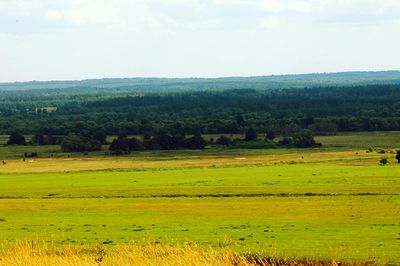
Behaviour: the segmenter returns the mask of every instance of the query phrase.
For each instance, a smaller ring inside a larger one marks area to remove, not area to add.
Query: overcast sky
[[[379,70],[400,69],[400,0],[394,0],[24,0],[0,0],[0,82],[12,81],[101,78],[110,77],[199,77],[246,76],[293,73],[349,71],[354,70]]]

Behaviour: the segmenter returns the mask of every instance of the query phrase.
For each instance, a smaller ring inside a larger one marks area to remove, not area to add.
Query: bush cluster
[[[203,149],[207,144],[203,137],[199,135],[195,135],[188,138],[182,135],[157,134],[157,136],[147,137],[142,141],[136,138],[129,138],[124,135],[121,135],[111,143],[109,150],[110,150],[112,154],[118,155],[128,153],[132,151],[145,150],[165,150],[188,149]]]

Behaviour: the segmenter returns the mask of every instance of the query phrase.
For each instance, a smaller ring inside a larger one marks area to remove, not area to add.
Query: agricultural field
[[[400,132],[375,132],[371,133],[351,133],[316,137],[317,141],[323,144],[321,148],[303,149],[217,149],[139,152],[124,156],[105,156],[104,151],[92,152],[87,155],[61,153],[59,146],[0,146],[0,155],[3,162],[0,167],[0,239],[3,251],[21,241],[39,241],[51,246],[92,247],[116,248],[133,242],[177,246],[192,243],[202,248],[227,249],[243,254],[247,252],[279,258],[306,258],[316,260],[334,259],[346,262],[363,262],[400,264],[400,167],[397,163],[394,152],[400,145]],[[22,154],[27,151],[38,151],[39,157],[22,159]],[[385,166],[379,165],[379,160],[385,156],[390,162]],[[369,147],[377,148],[370,153]]]

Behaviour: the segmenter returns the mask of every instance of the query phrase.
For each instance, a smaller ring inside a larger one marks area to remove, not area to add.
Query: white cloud
[[[227,30],[244,29],[253,30],[257,28],[278,28],[285,24],[301,25],[314,24],[345,24],[361,26],[365,25],[369,26],[384,22],[395,22],[400,16],[400,1],[396,0],[61,0],[57,1],[43,0],[0,0],[0,31],[11,32],[15,29],[16,33],[42,31],[48,28],[61,30],[72,27],[76,29],[88,27],[98,27],[138,31],[161,30],[167,31],[188,30]],[[23,19],[28,25],[24,26],[12,24],[13,19],[17,21]]]
[[[30,12],[35,9],[42,8],[46,1],[32,0],[33,1],[21,0],[0,0],[0,14],[19,15],[29,15]]]
[[[269,16],[271,17],[266,17],[262,19],[261,20],[260,25],[261,23],[261,26],[267,29],[276,29],[283,24],[280,22],[278,17],[274,16]]]
[[[301,13],[309,13],[313,10],[313,6],[312,1],[298,0],[265,0],[261,2],[261,6],[265,11],[275,13],[280,13],[290,11]]]
[[[71,1],[67,6],[61,9],[54,9],[46,11],[46,15],[49,20],[56,21],[64,21],[69,23],[75,26],[92,26],[94,25],[111,26],[118,24],[118,15],[120,11],[116,5],[111,1],[105,1],[101,4],[98,3],[98,1],[88,1],[83,3],[79,3],[79,1]]]

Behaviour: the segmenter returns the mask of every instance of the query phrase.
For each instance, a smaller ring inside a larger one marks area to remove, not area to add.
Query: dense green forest
[[[55,135],[66,135],[72,132],[77,133],[87,130],[101,131],[106,135],[133,134],[153,135],[159,132],[186,134],[205,134],[244,133],[249,126],[254,127],[259,134],[271,131],[283,135],[303,129],[309,129],[318,134],[331,133],[338,131],[355,131],[400,130],[400,85],[371,85],[367,86],[259,90],[251,89],[236,89],[220,91],[183,92],[179,93],[115,94],[105,93],[101,94],[57,95],[38,95],[29,97],[25,95],[3,95],[0,107],[0,134],[8,134],[15,132],[26,134],[41,133]],[[57,107],[56,111],[48,107]]]

